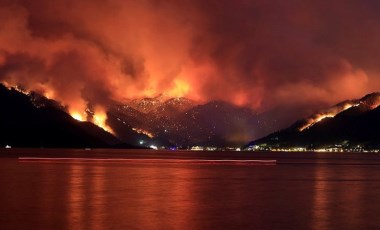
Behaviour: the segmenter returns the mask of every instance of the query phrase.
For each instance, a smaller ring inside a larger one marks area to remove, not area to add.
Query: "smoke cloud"
[[[238,1],[222,0],[142,0],[136,1],[114,0],[101,1],[73,0],[0,0],[0,80],[8,84],[22,86],[58,100],[73,110],[83,111],[89,102],[100,105],[106,104],[111,100],[119,101],[164,93],[170,96],[184,96],[198,101],[223,100],[239,105],[248,106],[259,112],[285,106],[299,106],[312,109],[317,105],[330,104],[350,98],[360,97],[369,92],[379,90],[380,54],[380,2],[371,0],[351,1],[305,1],[291,0],[287,1],[245,0]]]

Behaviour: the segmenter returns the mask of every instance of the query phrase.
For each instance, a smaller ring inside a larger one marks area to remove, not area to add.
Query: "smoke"
[[[368,92],[379,90],[380,36],[380,4],[376,1],[302,1],[294,0],[286,1],[244,0],[240,1],[218,0],[142,0],[136,1],[114,0],[103,1],[71,0],[20,0],[16,1],[0,0],[0,81],[13,85],[21,85],[26,88],[37,91],[60,101],[74,111],[84,111],[88,103],[102,106],[113,100],[122,101],[128,99],[165,93],[169,96],[184,96],[198,101],[223,100],[239,105],[248,106],[258,111],[264,111],[285,105],[310,108],[318,104],[332,104],[345,99],[359,97]]]

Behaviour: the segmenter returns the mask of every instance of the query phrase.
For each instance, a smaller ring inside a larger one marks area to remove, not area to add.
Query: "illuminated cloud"
[[[182,0],[145,0],[135,1],[113,0],[106,1],[68,0],[24,0],[14,1],[0,0],[0,81],[34,90],[60,101],[74,111],[84,111],[89,102],[100,107],[112,100],[122,101],[126,99],[157,95],[161,93],[176,97],[185,96],[198,101],[223,100],[250,107],[258,111],[263,111],[285,105],[312,107],[323,104],[332,104],[345,99],[359,97],[366,93],[379,90],[380,34],[380,4],[376,1],[276,1]]]

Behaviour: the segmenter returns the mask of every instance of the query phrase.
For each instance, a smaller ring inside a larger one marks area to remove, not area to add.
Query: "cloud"
[[[226,0],[210,1],[192,0],[172,1],[148,0],[134,1],[112,0],[107,1],[63,0],[52,1],[44,0],[28,0],[12,1],[0,0],[0,79],[4,82],[22,85],[49,95],[72,108],[81,110],[89,103],[103,105],[112,100],[122,101],[126,99],[166,93],[173,96],[184,96],[201,101],[222,100],[250,107],[258,111],[264,111],[288,104],[297,106],[302,105],[308,108],[322,104],[332,104],[345,99],[359,97],[368,92],[378,90],[380,83],[378,79],[380,55],[380,17],[377,13],[380,7],[378,1],[299,1],[295,0],[285,1],[230,1]]]

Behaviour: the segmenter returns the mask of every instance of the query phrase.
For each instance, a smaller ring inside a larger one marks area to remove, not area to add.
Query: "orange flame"
[[[340,107],[335,107],[326,112],[320,113],[311,118],[308,119],[306,124],[305,124],[298,129],[301,132],[311,127],[326,118],[332,118],[336,116],[338,114],[352,107],[360,105],[358,103],[350,102],[347,103]]]
[[[107,115],[104,109],[103,108],[98,106],[98,107],[95,108],[95,110],[92,121],[87,119],[87,114],[84,112],[78,112],[77,110],[73,110],[68,113],[73,117],[71,118],[73,118],[81,122],[88,121],[89,121],[106,131],[110,133],[114,134],[114,132],[111,127],[110,127],[106,124],[107,116]]]
[[[93,123],[100,127],[106,131],[110,133],[114,134],[114,132],[111,127],[106,124],[107,116],[106,112],[104,108],[98,106],[98,107],[95,108],[95,110],[93,118]]]
[[[54,90],[50,89],[47,88],[43,93],[43,94],[46,98],[51,99],[55,98],[55,94]]]
[[[78,121],[82,121],[81,122],[85,121],[83,114],[78,112],[70,112],[69,115],[70,113],[71,117]]]
[[[335,114],[318,114],[317,117],[309,119],[308,118],[308,122],[305,125],[300,128],[299,129],[300,133],[301,132],[306,129],[309,128],[319,122],[326,118],[331,118],[335,117]]]
[[[132,130],[137,132],[138,133],[143,134],[151,138],[155,137],[154,136],[151,132],[138,128],[132,128]]]
[[[174,97],[182,97],[186,95],[190,90],[190,86],[186,81],[179,79],[175,79],[174,82],[174,86],[168,93],[169,96]]]

